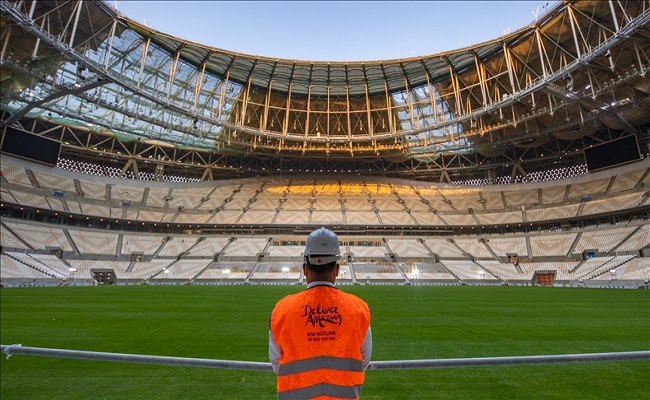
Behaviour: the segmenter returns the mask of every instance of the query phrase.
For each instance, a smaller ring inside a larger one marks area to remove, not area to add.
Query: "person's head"
[[[338,275],[339,269],[340,249],[338,237],[335,233],[323,227],[313,231],[307,237],[304,255],[303,271],[307,279],[307,283],[314,281],[329,281],[333,283]]]

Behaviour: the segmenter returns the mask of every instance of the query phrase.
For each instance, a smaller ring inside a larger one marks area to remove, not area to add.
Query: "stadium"
[[[338,285],[375,301],[379,329],[376,360],[643,351],[650,348],[648,290],[650,281],[650,4],[646,1],[565,1],[554,3],[530,25],[466,48],[411,58],[354,62],[292,60],[237,53],[178,38],[129,19],[104,1],[12,1],[2,1],[1,69],[1,216],[2,344],[266,362],[265,336],[270,308],[277,298],[305,287],[301,270],[306,234],[323,225],[338,234],[343,254]],[[521,398],[639,398],[650,389],[648,360],[611,363],[481,369],[402,371],[370,371],[364,398],[433,398],[431,391],[445,390],[438,398],[504,398],[511,389]],[[273,376],[259,371],[246,373],[33,358],[20,355],[2,362],[2,396],[37,398],[61,397],[86,398],[97,388],[107,397],[151,398],[152,383],[131,384],[121,392],[118,383],[135,374],[168,383],[170,389],[156,398],[193,398],[214,395],[189,386],[192,377],[208,386],[218,373],[223,398],[273,398]],[[428,303],[443,307],[453,338],[429,321]],[[212,331],[204,314],[229,326],[227,333]],[[57,328],[50,326],[52,309],[67,315]],[[428,350],[431,337],[446,337],[441,350]],[[201,298],[229,306],[216,313]],[[464,326],[489,327],[464,338]],[[509,307],[524,304],[532,320]],[[503,313],[478,310],[484,301]],[[205,325],[204,330],[184,327],[197,323],[186,312]],[[553,325],[555,337],[537,328]],[[144,314],[149,324],[129,323]],[[470,392],[477,379],[488,383]],[[204,335],[219,338],[206,345]],[[243,326],[254,326],[261,339]],[[153,325],[160,340],[151,339]],[[546,387],[554,381],[561,391]],[[402,386],[388,387],[397,378]]]

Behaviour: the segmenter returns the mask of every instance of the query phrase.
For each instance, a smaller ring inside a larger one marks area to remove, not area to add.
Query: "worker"
[[[284,297],[274,306],[270,319],[269,342],[269,356],[273,369],[277,375],[277,399],[329,399],[333,398],[356,399],[360,397],[364,383],[365,371],[369,364],[372,350],[371,313],[368,304],[357,296],[344,292],[336,287],[335,282],[339,272],[340,247],[337,234],[325,228],[320,228],[308,234],[304,254],[303,272],[307,282],[307,290]]]

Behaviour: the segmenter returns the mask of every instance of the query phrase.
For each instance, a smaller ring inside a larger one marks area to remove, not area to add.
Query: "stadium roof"
[[[157,31],[116,12],[106,2],[42,1],[2,1],[2,126],[15,128],[62,141],[62,157],[118,164],[123,170],[144,171],[162,164],[167,172],[206,179],[336,170],[448,182],[526,176],[529,172],[584,164],[583,148],[631,134],[646,144],[650,122],[650,26],[650,9],[645,1],[612,2],[579,0],[559,2],[532,24],[498,38],[453,51],[410,58],[377,61],[339,62],[279,59],[239,53],[195,43]]]

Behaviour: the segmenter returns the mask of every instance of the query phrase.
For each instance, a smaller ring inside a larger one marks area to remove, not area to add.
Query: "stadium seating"
[[[200,183],[173,184],[148,181],[136,186],[132,182],[73,173],[6,157],[1,161],[4,181],[2,201],[54,213],[50,220],[28,220],[2,216],[3,283],[37,280],[92,282],[94,270],[113,270],[118,283],[283,283],[300,281],[305,234],[279,234],[201,233],[201,227],[262,224],[268,226],[344,225],[358,230],[366,226],[402,226],[408,235],[349,235],[340,231],[343,257],[340,280],[349,283],[430,283],[489,282],[530,283],[536,271],[554,271],[556,284],[594,280],[612,281],[610,270],[615,270],[617,282],[650,280],[648,257],[641,257],[640,250],[650,245],[650,225],[647,220],[617,222],[581,228],[549,228],[534,231],[472,234],[444,233],[445,227],[522,226],[531,223],[610,213],[642,206],[649,201],[644,187],[649,184],[646,164],[625,168],[591,181],[588,176],[565,181],[547,182],[534,190],[521,189],[519,185],[457,188],[426,186],[410,181],[367,184],[356,180],[272,179],[259,178],[220,182],[215,187]],[[101,229],[90,218],[125,221],[135,227],[150,224],[188,228],[187,232],[175,231],[171,233]],[[88,224],[62,225],[55,219],[68,214],[88,217]],[[417,230],[433,226],[442,228],[440,234],[416,234]],[[594,257],[584,260],[584,253],[595,251]],[[518,266],[509,261],[512,255],[518,257]]]

